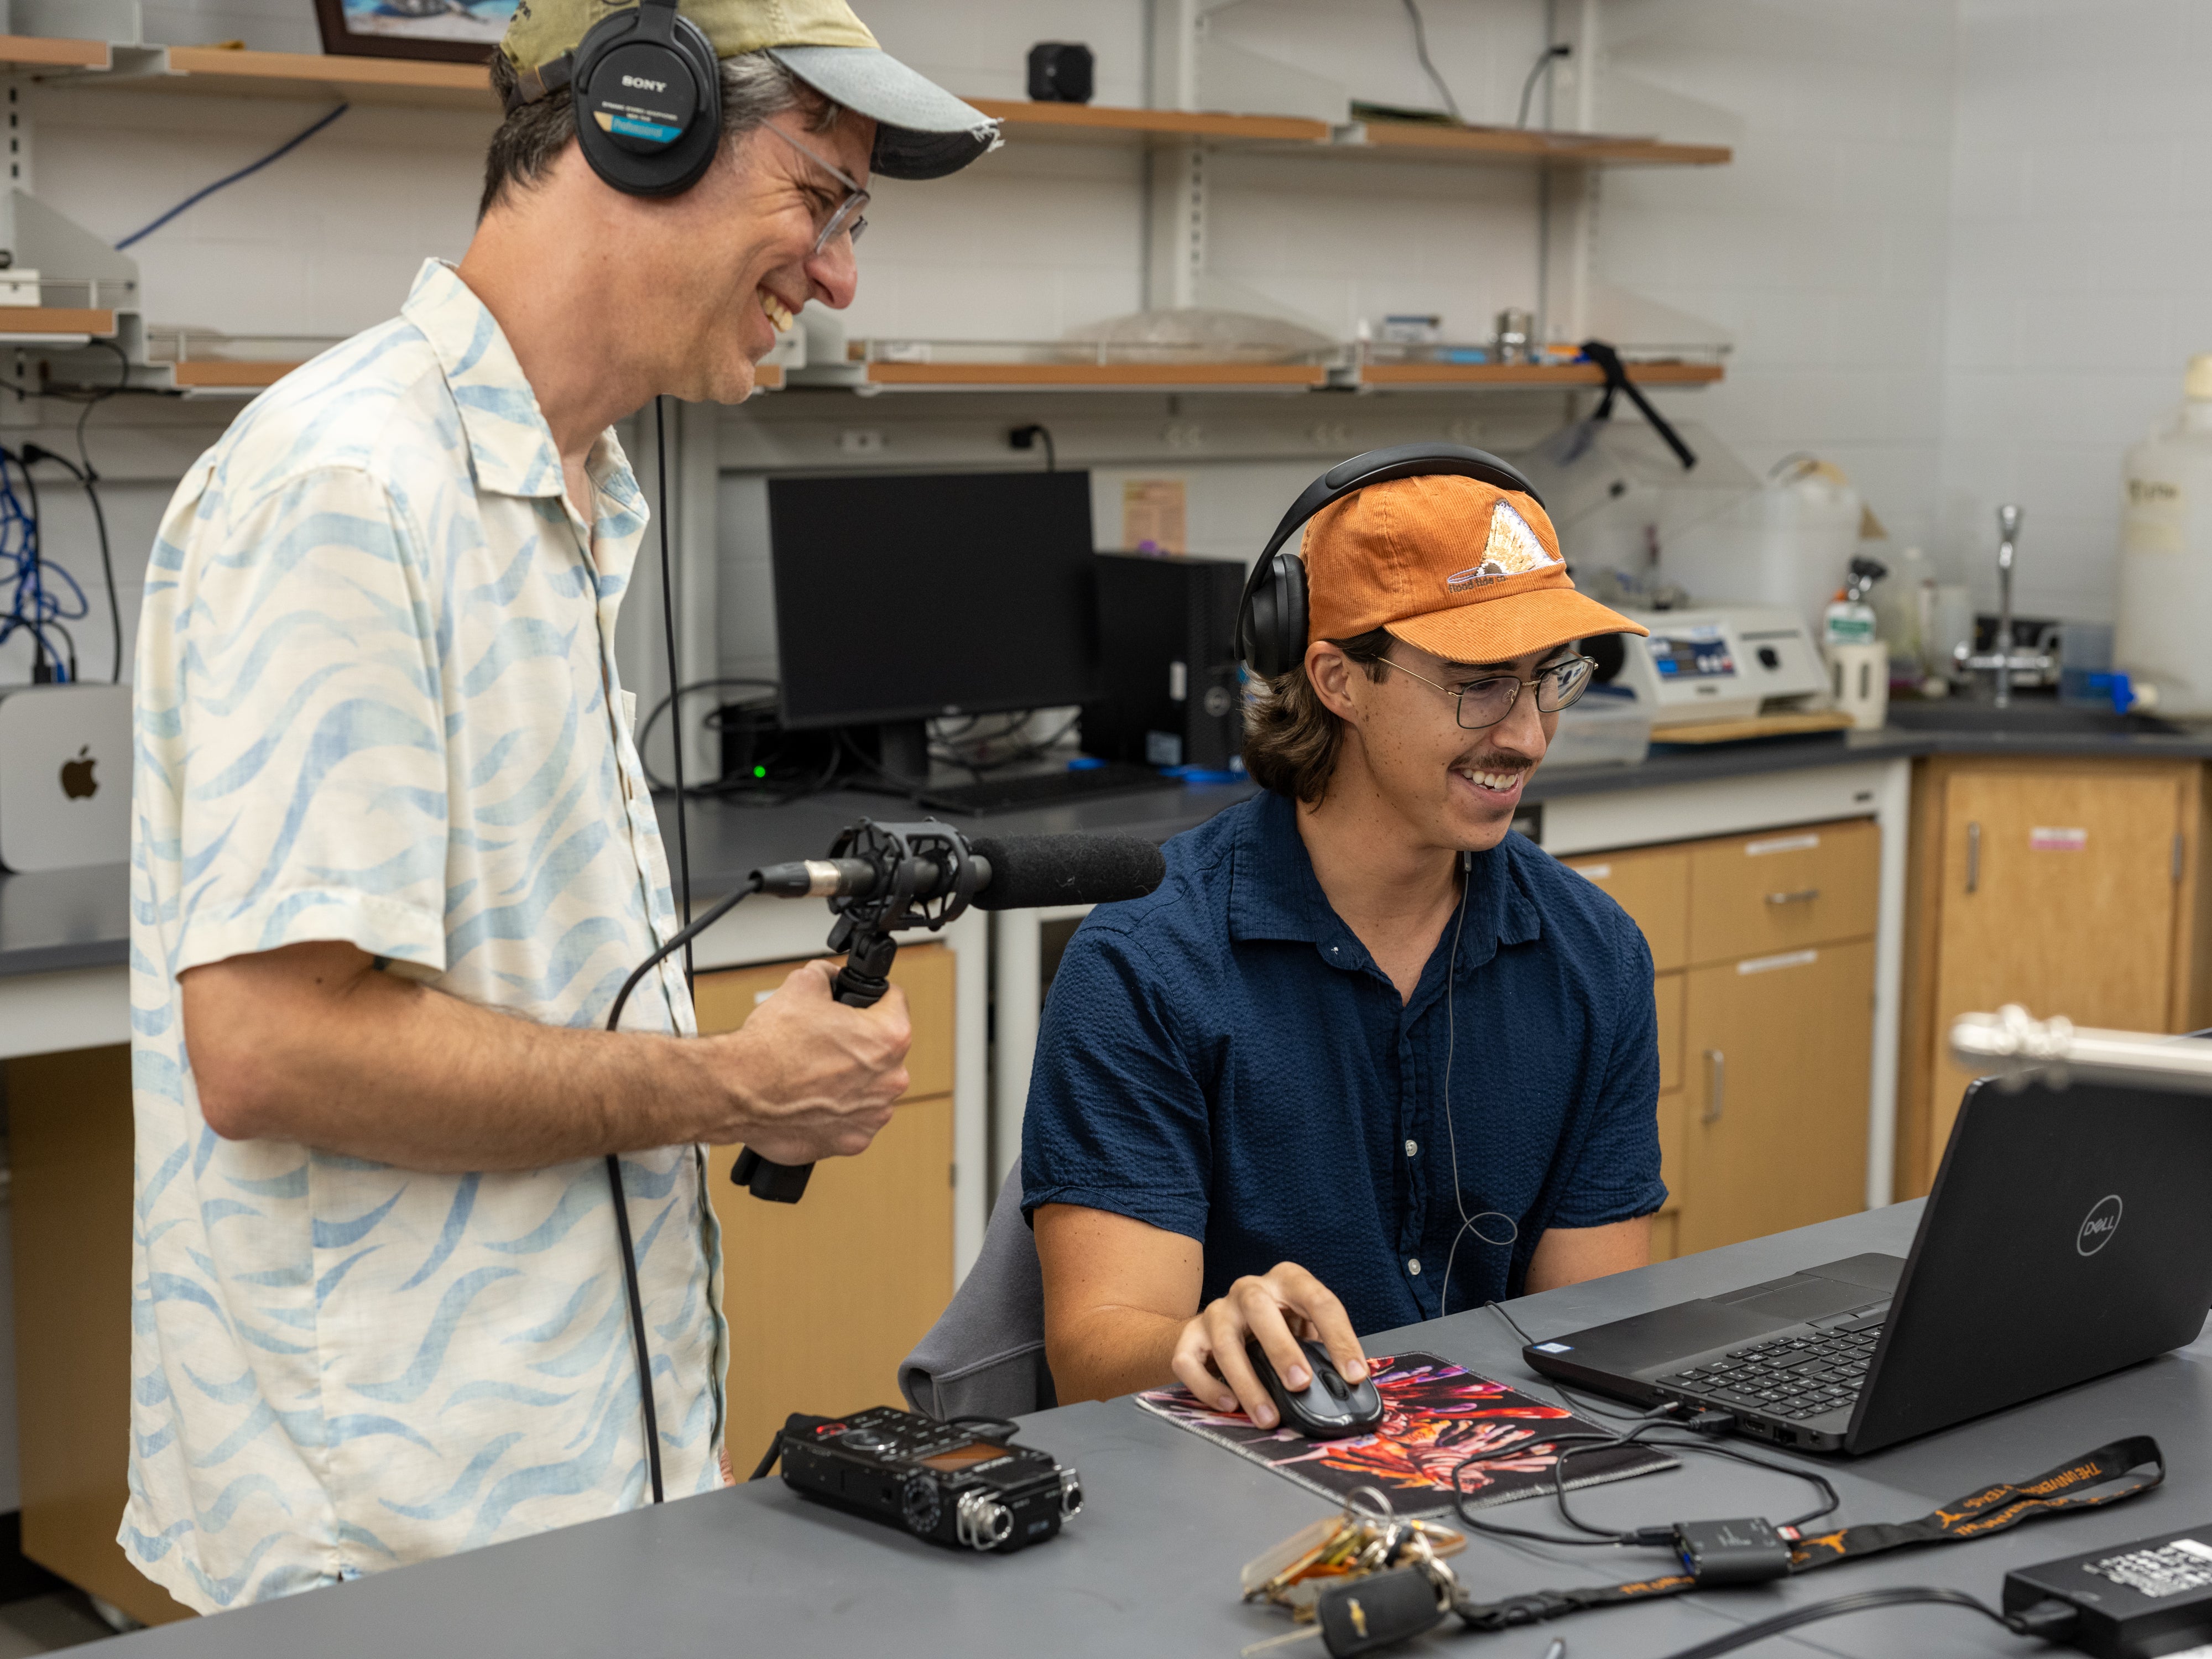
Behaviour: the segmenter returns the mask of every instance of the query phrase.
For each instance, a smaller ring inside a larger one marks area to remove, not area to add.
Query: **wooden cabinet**
[[[1873,1013],[1873,947],[1879,875],[1879,830],[1870,820],[1851,820],[1572,859],[1566,862],[1615,898],[1643,930],[1653,953],[1661,1075],[1656,1120],[1668,1200],[1654,1224],[1653,1254],[1659,1260],[1848,1213],[1863,1205]]]
[[[130,1050],[119,1046],[12,1059],[5,1063],[11,1176],[10,1205],[23,1554],[149,1625],[190,1618],[191,1611],[138,1571],[115,1540],[128,1495],[125,1475],[130,1430],[133,1130]]]
[[[1876,924],[1880,830],[1871,820],[1857,820],[1696,842],[1689,850],[1692,902],[1687,960],[1694,964],[1778,953],[1826,941],[1872,936]]]
[[[1872,1026],[1873,945],[1863,939],[1696,967],[1687,975],[1685,1034],[1689,1079],[1684,1115],[1679,1249],[1686,1254],[1845,1214],[1863,1207]]]
[[[2197,763],[1942,758],[1920,763],[1914,798],[1897,1184],[1900,1197],[1925,1193],[1932,1181],[1970,1073],[1950,1060],[1945,1036],[1956,1016],[2018,1002],[2039,1017],[2062,1015],[2081,1024],[2175,1031],[2204,1024],[2206,931],[2197,916],[2203,896],[2196,869],[2204,810],[2203,768]]]
[[[898,1401],[896,1368],[945,1307],[952,1293],[954,954],[940,944],[901,949],[890,976],[908,994],[915,1030],[909,1093],[865,1156],[827,1160],[817,1167],[803,1201],[792,1206],[759,1201],[729,1180],[737,1147],[714,1147],[709,1156],[710,1196],[724,1230],[724,1308],[730,1327],[726,1438],[733,1466],[742,1476],[792,1412],[841,1413]],[[793,963],[700,975],[695,995],[702,1031],[734,1030],[790,973]]]
[[[1685,974],[1689,926],[1690,856],[1686,848],[1669,846],[1567,860],[1566,864],[1610,895],[1641,928],[1653,955],[1661,1066],[1657,1115],[1663,1176],[1670,1196],[1653,1224],[1653,1259],[1668,1259],[1677,1253],[1676,1237],[1682,1187],[1684,1112],[1681,1065]]]

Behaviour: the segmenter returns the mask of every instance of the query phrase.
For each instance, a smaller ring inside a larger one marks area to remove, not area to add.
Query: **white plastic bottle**
[[[1786,607],[1817,632],[1822,628],[1826,606],[1846,579],[1847,566],[1858,547],[1864,514],[1862,497],[1839,468],[1807,454],[1794,454],[1776,464],[1759,489],[1723,517],[1670,542],[1662,572],[1686,588],[1695,602],[1705,605],[1758,605]]]
[[[2123,512],[2112,664],[2143,690],[2155,689],[2154,705],[2161,715],[2212,716],[2212,353],[2191,358],[2185,380],[2185,402],[2177,416],[2127,452],[2123,471]]]

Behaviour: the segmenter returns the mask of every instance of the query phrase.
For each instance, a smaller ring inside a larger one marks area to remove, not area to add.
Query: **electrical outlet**
[[[880,453],[886,448],[886,440],[882,430],[871,428],[846,428],[839,433],[839,447],[843,453],[858,455]]]
[[[1167,447],[1172,450],[1196,450],[1204,447],[1205,437],[1203,426],[1196,422],[1169,424],[1163,431],[1163,439]]]

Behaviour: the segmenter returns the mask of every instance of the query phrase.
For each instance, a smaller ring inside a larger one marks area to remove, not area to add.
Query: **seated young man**
[[[1167,843],[1167,878],[1151,897],[1094,911],[1068,945],[1050,990],[1026,1109],[1023,1195],[1044,1270],[1048,1363],[1063,1403],[1181,1381],[1209,1402],[1272,1426],[1277,1414],[1243,1352],[1255,1336],[1292,1389],[1311,1380],[1296,1338],[1318,1337],[1347,1378],[1365,1375],[1358,1336],[1645,1263],[1651,1215],[1664,1203],[1655,1115],[1659,1075],[1651,957],[1638,930],[1609,897],[1510,829],[1525,781],[1592,669],[1575,644],[1589,635],[1644,630],[1573,590],[1548,520],[1533,498],[1453,475],[1371,484],[1316,516],[1304,540],[1312,628],[1302,665],[1265,684],[1249,715],[1246,763],[1266,792]]]

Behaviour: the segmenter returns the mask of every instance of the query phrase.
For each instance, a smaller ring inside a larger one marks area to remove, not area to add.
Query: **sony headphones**
[[[1533,486],[1518,471],[1498,457],[1469,447],[1416,443],[1370,451],[1339,464],[1314,481],[1292,504],[1250,570],[1240,605],[1236,639],[1237,652],[1255,674],[1269,678],[1289,672],[1302,660],[1309,641],[1308,583],[1303,560],[1297,554],[1279,551],[1293,533],[1323,508],[1368,485],[1414,476],[1448,475],[1470,477],[1503,489],[1522,493],[1543,504]]]
[[[568,72],[579,143],[591,167],[604,181],[624,193],[650,198],[679,194],[696,183],[714,160],[723,130],[718,58],[709,40],[696,23],[678,14],[677,0],[641,0],[641,3],[605,18],[590,30],[576,50]],[[557,85],[558,64],[540,70],[540,83],[549,91]]]

